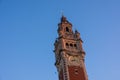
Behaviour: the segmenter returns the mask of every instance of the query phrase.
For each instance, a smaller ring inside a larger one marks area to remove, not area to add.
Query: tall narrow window
[[[73,47],[73,44],[70,44],[70,47]]]
[[[69,32],[69,28],[67,26],[66,28],[66,32]]]
[[[66,45],[67,49],[69,46],[69,44],[67,42]]]
[[[74,47],[77,48],[77,46],[78,45],[74,44]]]

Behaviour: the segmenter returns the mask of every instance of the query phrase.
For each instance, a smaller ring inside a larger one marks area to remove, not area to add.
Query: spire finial
[[[63,18],[64,14],[63,10],[62,9],[61,12],[60,12]]]
[[[61,18],[61,22],[66,22],[67,20],[63,13],[63,10],[61,10],[62,17]]]

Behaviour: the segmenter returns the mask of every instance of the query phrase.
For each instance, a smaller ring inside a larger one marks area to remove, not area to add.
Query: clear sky
[[[64,14],[67,18],[73,25],[73,30],[77,29],[81,34],[81,37],[84,42],[83,45],[86,55],[85,62],[88,76],[89,80],[120,80],[120,24],[120,0],[0,0],[0,80],[58,80],[58,77],[56,69],[54,65],[55,60],[53,51],[54,49],[54,42],[57,37],[57,30],[58,26],[57,25],[60,21],[61,16],[63,11]]]

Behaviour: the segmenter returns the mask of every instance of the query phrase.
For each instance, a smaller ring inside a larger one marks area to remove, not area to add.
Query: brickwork
[[[80,34],[76,29],[75,33],[72,29],[72,24],[65,18],[67,17],[62,16],[61,21],[58,25],[58,37],[55,42],[54,47],[55,45],[55,51],[54,49],[55,55],[56,60],[55,65],[57,68],[59,75],[59,80],[88,80],[87,75],[85,68],[84,61],[85,53],[82,47],[82,44],[83,42],[80,37]]]
[[[85,80],[85,76],[84,71],[82,67],[70,66],[68,67],[69,71],[70,80]]]

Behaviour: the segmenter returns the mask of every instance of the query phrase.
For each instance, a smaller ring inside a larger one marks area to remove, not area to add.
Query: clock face
[[[76,56],[70,56],[69,59],[70,64],[75,65],[80,64],[80,61],[78,57]]]

